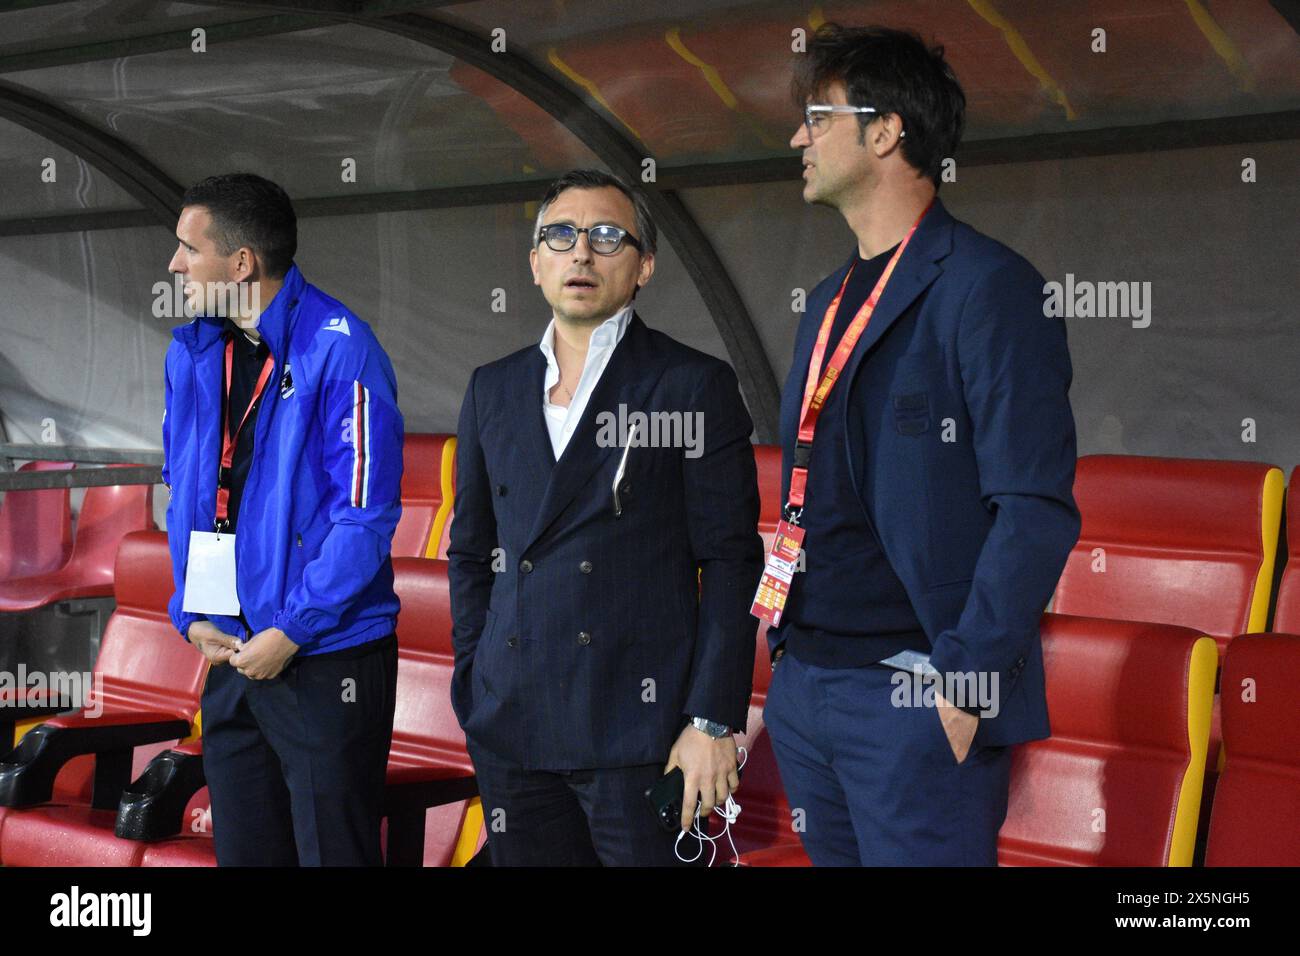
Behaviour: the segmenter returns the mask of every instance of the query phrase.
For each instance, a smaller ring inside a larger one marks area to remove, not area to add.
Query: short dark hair
[[[619,178],[603,171],[592,169],[575,169],[567,172],[550,184],[539,208],[531,244],[534,248],[538,244],[541,225],[548,208],[562,192],[572,188],[588,189],[612,187],[623,193],[633,205],[635,217],[636,237],[640,243],[642,255],[654,254],[657,247],[657,229],[651,216],[648,204],[643,194]]]
[[[256,175],[247,173],[232,173],[209,177],[191,186],[183,195],[182,206],[202,206],[209,211],[212,221],[208,234],[214,241],[221,255],[230,255],[245,245],[253,250],[270,278],[281,278],[292,265],[297,246],[296,215],[289,197],[279,185]]]
[[[964,130],[965,95],[950,65],[945,61],[943,46],[928,47],[916,33],[875,26],[852,28],[827,22],[812,35],[806,53],[797,59],[791,91],[799,110],[813,97],[823,95],[832,82],[843,82],[849,105],[875,107],[879,114],[859,114],[860,136],[864,135],[865,127],[879,115],[894,113],[901,117],[906,135],[900,143],[905,160],[939,187],[943,160],[954,155]]]

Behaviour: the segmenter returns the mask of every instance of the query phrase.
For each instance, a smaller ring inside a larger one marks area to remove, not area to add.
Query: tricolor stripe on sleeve
[[[370,392],[358,381],[354,381],[353,427],[352,431],[354,459],[351,488],[351,503],[352,507],[365,508],[368,504],[370,485],[371,454],[370,447]]]

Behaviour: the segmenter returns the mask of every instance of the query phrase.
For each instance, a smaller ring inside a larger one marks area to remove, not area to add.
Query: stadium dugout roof
[[[0,3],[0,166],[6,178],[39,154],[81,170],[50,190],[5,189],[0,196],[0,237],[150,226],[172,230],[183,186],[212,172],[212,160],[265,175],[285,185],[304,219],[534,201],[547,178],[575,165],[600,165],[647,185],[659,227],[705,304],[737,372],[762,440],[774,438],[779,385],[752,319],[708,232],[678,193],[692,187],[797,180],[801,165],[787,143],[799,118],[787,92],[792,37],[827,20],[907,27],[944,45],[968,95],[967,135],[957,162],[974,165],[1300,138],[1300,0],[1085,0],[887,0],[811,3],[776,0],[478,0],[170,3],[145,0],[15,0]],[[339,173],[348,157],[358,164],[355,182]],[[1095,50],[1097,28],[1106,30],[1104,54]]]

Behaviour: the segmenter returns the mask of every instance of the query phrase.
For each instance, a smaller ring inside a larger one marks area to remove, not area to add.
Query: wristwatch
[[[694,728],[712,738],[717,739],[729,736],[731,735],[731,730],[727,725],[710,720],[706,718],[698,717],[693,717],[691,723]]]

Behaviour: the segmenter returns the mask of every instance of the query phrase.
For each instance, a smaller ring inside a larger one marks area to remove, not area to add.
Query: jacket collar
[[[277,359],[282,361],[287,352],[296,306],[306,287],[306,281],[294,263],[286,274],[282,286],[262,312],[258,326],[259,333]],[[174,330],[173,337],[195,353],[201,352],[222,339],[226,326],[226,319],[221,317],[196,316],[191,322]]]
[[[665,370],[667,363],[661,348],[656,348],[653,336],[639,316],[634,314],[592,393],[576,428],[559,460],[555,462],[541,406],[542,385],[547,363],[539,350],[532,353],[526,395],[533,426],[525,429],[525,451],[550,478],[525,548],[536,541],[580,492],[600,496],[607,494],[605,487],[591,487],[592,477],[613,454],[622,454],[625,436],[618,436],[618,446],[603,446],[597,441],[602,413],[611,413],[617,418],[620,404],[630,412],[640,409]]]
[[[841,377],[850,381],[865,356],[914,301],[943,272],[938,263],[950,253],[952,246],[952,231],[955,221],[937,196],[932,206],[922,219],[898,262],[869,322]],[[817,333],[827,307],[858,255],[856,246],[845,262],[822,286],[820,294],[809,299],[807,320],[794,360],[801,394]],[[836,387],[847,387],[849,382],[843,381]]]

